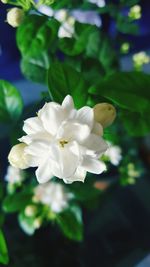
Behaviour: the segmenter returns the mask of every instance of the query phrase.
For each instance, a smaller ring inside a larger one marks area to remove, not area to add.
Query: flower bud
[[[8,2],[8,0],[0,0],[2,3],[7,4]]]
[[[9,24],[13,27],[18,27],[22,22],[24,18],[24,11],[22,9],[18,8],[15,7],[15,8],[10,9],[7,14],[7,20],[8,24]]]
[[[35,215],[37,211],[37,209],[34,205],[30,205],[26,207],[24,212],[27,217],[31,217]]]
[[[94,106],[94,118],[96,122],[100,123],[103,127],[107,127],[112,124],[116,117],[116,110],[114,106],[108,103],[100,103]]]
[[[39,217],[35,219],[33,225],[35,229],[39,229],[42,223],[42,219]]]
[[[25,149],[26,145],[27,144],[21,143],[19,144],[18,144],[12,147],[8,156],[8,160],[12,166],[20,169],[25,169],[29,167],[28,162],[28,158],[25,153]]]

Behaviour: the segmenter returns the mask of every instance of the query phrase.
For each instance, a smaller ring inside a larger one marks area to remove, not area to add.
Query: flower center
[[[59,143],[62,148],[64,148],[65,145],[69,143],[68,142],[67,140],[60,140]]]

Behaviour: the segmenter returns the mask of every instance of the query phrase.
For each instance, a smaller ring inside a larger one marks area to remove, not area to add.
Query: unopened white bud
[[[94,106],[94,118],[96,122],[100,123],[103,127],[107,127],[112,124],[116,117],[116,110],[114,106],[108,103],[100,103]]]
[[[8,0],[0,0],[2,3],[7,4],[8,2]]]
[[[7,14],[7,20],[8,24],[9,24],[13,27],[17,27],[21,24],[23,20],[25,15],[23,10],[19,8],[15,8],[17,7],[10,9]]]
[[[22,143],[21,143],[19,144],[18,144],[12,147],[8,156],[8,160],[10,164],[14,167],[21,169],[25,169],[29,167],[28,162],[29,159],[25,153],[26,144]]]
[[[34,205],[30,205],[26,207],[24,212],[26,216],[31,217],[35,215],[37,211],[37,209]]]
[[[40,217],[38,218],[36,218],[33,223],[33,225],[35,229],[39,229],[42,223],[42,221]]]

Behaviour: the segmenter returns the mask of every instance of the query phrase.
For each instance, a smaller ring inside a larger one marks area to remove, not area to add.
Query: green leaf
[[[22,210],[31,202],[32,194],[33,193],[31,193],[26,190],[24,190],[24,191],[16,193],[15,194],[6,196],[6,197],[3,202],[3,209],[5,212],[14,213],[12,212],[17,212]]]
[[[147,89],[150,88],[150,75],[144,74],[145,73],[133,72],[118,72],[106,77],[105,79],[101,79],[96,85],[97,86],[92,86],[89,90],[90,93],[96,95],[102,96],[112,101],[120,107],[131,111],[138,112],[144,112],[149,111],[150,107],[150,91]]]
[[[40,55],[33,57],[33,55],[30,57],[23,57],[21,61],[21,68],[22,72],[26,78],[35,82],[44,83],[48,82],[47,81],[47,72],[49,68],[50,64],[50,58],[48,58],[47,54],[44,50]]]
[[[113,46],[112,42],[109,38],[104,35],[101,36],[102,40],[100,44],[98,56],[97,56],[99,60],[106,72],[106,73],[110,73],[114,71],[118,70],[118,66],[119,66],[117,55]]]
[[[150,130],[150,125],[148,117],[150,110],[150,91],[147,89],[150,88],[150,75],[138,72],[119,72],[112,75],[108,76],[104,79],[99,81],[96,85],[90,88],[89,91],[92,95],[99,97],[103,96],[108,100],[112,102],[116,105],[121,109],[121,117],[124,124],[129,133],[135,136],[141,136],[147,134]],[[135,124],[136,121],[136,126]]]
[[[16,121],[20,116],[22,112],[23,106],[22,98],[21,98],[20,94],[15,87],[6,81],[2,80],[0,80],[0,122],[4,123],[5,122]]]
[[[3,234],[2,230],[0,230],[0,263],[7,265],[9,261],[8,252],[6,243],[5,238]]]
[[[57,42],[57,34],[59,26],[59,22],[54,19],[50,19],[45,16],[33,15],[29,15],[31,16],[27,16],[23,24],[18,28],[17,35],[17,43],[22,55],[21,69],[26,78],[31,80],[35,82],[46,83],[47,73],[48,68],[49,70],[50,62],[50,52],[51,54],[55,53],[56,47],[55,42]]]
[[[139,28],[137,24],[136,24],[127,17],[125,16],[119,15],[117,19],[117,23],[116,26],[119,31],[125,34],[128,34],[137,35],[139,31]]]
[[[49,49],[53,50],[54,46],[51,46],[54,41],[56,40],[58,28],[59,26],[59,22],[53,19],[49,19],[45,16],[33,15],[28,15],[18,29],[17,34],[17,43],[22,55],[24,56],[28,56],[40,54],[41,52]]]
[[[51,97],[55,102],[61,103],[65,97],[65,96],[69,94],[73,97],[75,104],[76,107],[79,108],[85,105],[86,105],[87,97],[88,97],[87,88],[86,84],[81,74],[74,69],[70,66],[66,64],[62,64],[58,62],[57,63],[51,64],[48,74],[48,84]]]
[[[83,225],[81,212],[80,208],[76,206],[71,206],[73,207],[70,207],[65,211],[57,216],[56,219],[57,222],[65,236],[69,238],[70,239],[77,241],[82,241],[83,239]]]
[[[124,111],[121,111],[120,117],[122,120],[124,124],[124,125],[128,132],[130,136],[137,136],[137,137],[146,135],[146,134],[150,133],[150,117],[147,113],[143,113],[133,112],[122,110]]]
[[[67,55],[73,56],[81,54],[86,48],[88,45],[88,51],[92,45],[93,48],[93,44],[97,44],[97,35],[99,39],[99,31],[97,27],[92,25],[79,23],[80,22],[76,22],[75,25],[75,33],[73,38],[63,38],[59,40],[59,48]],[[91,42],[92,40],[92,44]]]

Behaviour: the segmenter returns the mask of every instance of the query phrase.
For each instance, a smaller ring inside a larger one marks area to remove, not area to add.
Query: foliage
[[[61,103],[65,96],[70,94],[73,98],[77,109],[87,105],[92,107],[101,102],[109,102],[117,108],[118,116],[115,124],[104,131],[104,136],[112,146],[119,147],[121,155],[116,165],[109,154],[103,156],[102,161],[107,165],[109,179],[112,179],[111,171],[114,166],[117,178],[115,182],[122,185],[133,184],[142,174],[143,166],[138,157],[138,143],[136,137],[145,137],[150,131],[150,120],[149,116],[150,108],[150,91],[150,75],[138,71],[124,72],[120,71],[120,52],[125,41],[125,49],[127,53],[131,45],[128,42],[128,34],[138,34],[138,26],[135,22],[133,9],[134,5],[138,4],[139,0],[113,1],[101,7],[86,0],[78,1],[61,0],[63,1],[42,0],[37,3],[31,0],[8,0],[7,3],[23,9],[25,13],[25,18],[17,30],[16,39],[17,45],[21,55],[21,69],[24,76],[31,81],[41,83],[47,86],[47,93],[43,94],[39,107],[45,100]],[[2,207],[0,222],[0,261],[3,265],[8,263],[8,255],[6,241],[2,230],[4,218],[4,213],[16,213],[18,217],[18,222],[26,234],[31,235],[40,227],[51,224],[56,224],[67,238],[79,242],[84,239],[84,226],[82,216],[82,207],[91,209],[99,202],[104,190],[101,186],[99,177],[91,176],[85,184],[76,183],[65,186],[65,190],[70,193],[71,197],[68,201],[68,205],[60,212],[54,212],[51,206],[34,199],[36,184],[33,175],[30,170],[25,172],[25,180],[13,183],[7,180],[6,195],[1,197]],[[0,121],[1,137],[9,135],[11,141],[19,137],[22,122],[26,115],[23,111],[24,107],[19,91],[7,81],[0,80]],[[83,17],[85,11],[92,11],[101,16],[106,16],[115,23],[116,35],[112,36],[109,31],[103,28],[103,22],[100,27],[87,21],[83,22],[73,16],[73,9],[81,9]],[[51,15],[43,14],[40,8],[43,4],[51,8]],[[62,17],[58,19],[56,13],[63,10]],[[65,32],[64,36],[60,36],[60,29]],[[31,110],[36,108],[36,103],[32,104]],[[34,116],[33,112],[28,110],[29,115]],[[105,174],[100,178],[105,181]]]

